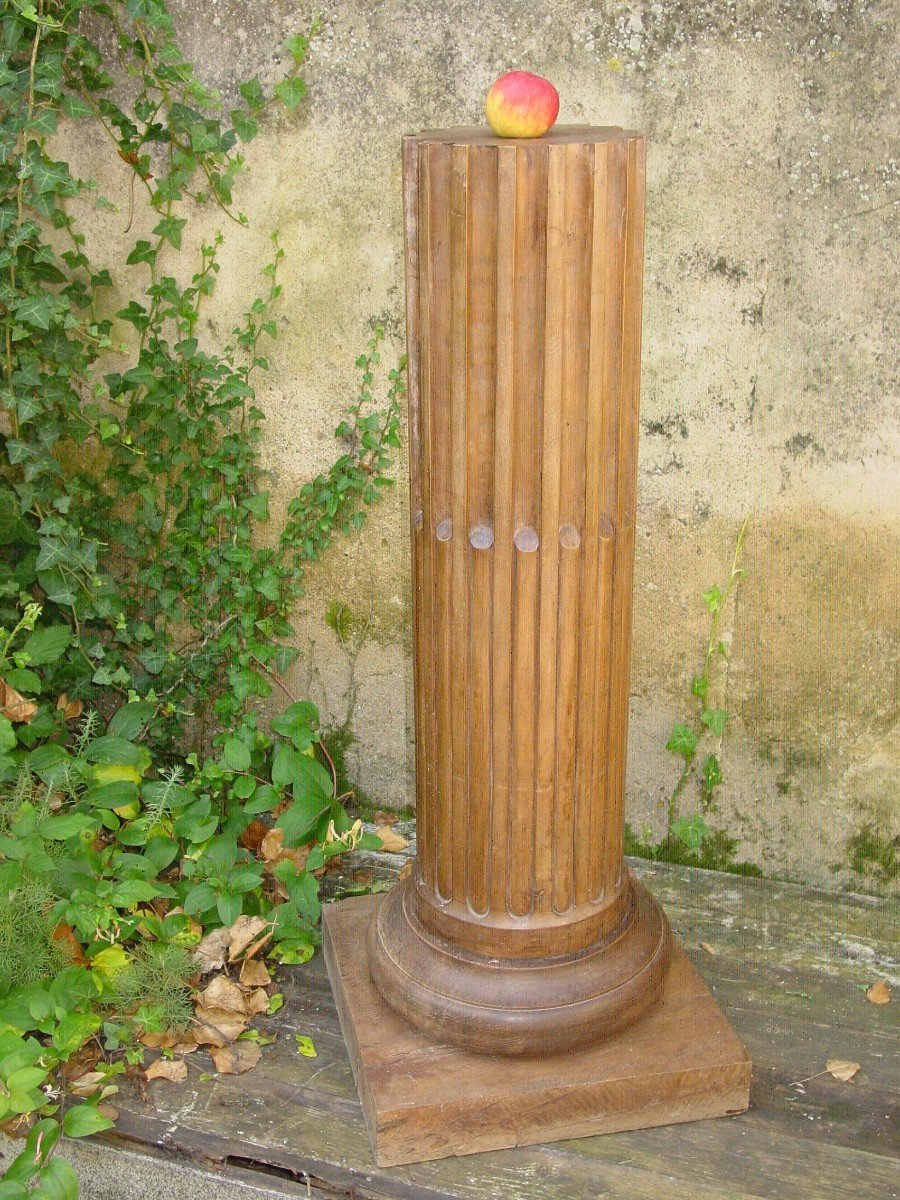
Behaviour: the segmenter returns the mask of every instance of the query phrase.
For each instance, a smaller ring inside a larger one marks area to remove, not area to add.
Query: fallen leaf
[[[413,872],[413,864],[412,860],[408,860],[401,869],[398,875],[398,880],[403,881],[411,876]]]
[[[407,848],[409,844],[408,840],[388,826],[383,826],[376,830],[376,836],[378,836],[382,843],[381,850],[392,853],[398,853]]]
[[[218,1009],[233,1013],[246,1014],[245,994],[237,984],[223,976],[217,976],[198,997],[197,1002],[200,1007],[208,1009]]]
[[[860,1064],[849,1060],[833,1059],[829,1059],[826,1063],[826,1071],[834,1078],[843,1082],[847,1082],[853,1079],[860,1069]]]
[[[119,1109],[111,1105],[104,1103],[98,1103],[97,1107],[98,1111],[101,1115],[114,1122],[118,1120],[119,1114]]]
[[[274,930],[269,928],[259,939],[248,947],[244,955],[244,961],[251,959],[271,940]]]
[[[4,681],[0,679],[0,714],[15,723],[29,723],[38,710],[38,706],[35,702],[28,700]]]
[[[172,1082],[180,1082],[186,1079],[188,1073],[186,1063],[182,1060],[159,1059],[146,1069],[145,1076],[148,1080],[157,1079],[162,1079]]]
[[[312,1058],[317,1057],[317,1052],[312,1038],[304,1035],[295,1035],[298,1051],[301,1056]]]
[[[186,1055],[194,1053],[199,1047],[196,1040],[180,1041],[171,1048],[174,1054],[179,1055]]]
[[[258,1064],[261,1056],[261,1048],[253,1042],[245,1041],[233,1045],[211,1048],[210,1053],[217,1072],[221,1074],[242,1074],[250,1070]]]
[[[74,965],[85,965],[88,961],[84,955],[82,946],[75,934],[71,926],[61,921],[53,930],[52,938],[61,948]]]
[[[106,1078],[106,1073],[98,1071],[90,1071],[69,1082],[69,1088],[73,1094],[82,1097],[88,1097],[94,1094],[103,1083]]]
[[[241,968],[239,979],[241,984],[251,987],[263,988],[271,984],[271,976],[265,965],[261,960],[253,958],[245,958]]]
[[[248,1015],[252,1016],[260,1014],[268,1011],[269,1003],[269,997],[264,988],[260,987],[250,992],[247,998],[247,1009]]]
[[[238,838],[239,844],[251,851],[254,856],[258,855],[263,840],[270,828],[267,824],[256,817]]]
[[[712,956],[716,956],[719,952],[710,943],[701,941],[700,944],[700,948],[708,954]]]
[[[70,701],[66,693],[64,691],[58,698],[56,706],[57,711],[61,711],[65,721],[69,721],[74,720],[81,716],[83,709],[83,703],[79,700]]]
[[[891,998],[891,991],[885,980],[879,980],[870,987],[866,992],[867,999],[872,1003],[878,1005],[884,1005],[890,1002]]]
[[[297,866],[298,870],[303,870],[311,848],[307,846],[288,848],[283,847],[284,831],[279,828],[274,828],[263,838],[260,849],[264,860],[270,866],[286,859],[290,860]]]
[[[389,810],[376,809],[373,814],[373,820],[383,826],[393,826],[399,820],[399,813]]]
[[[375,878],[374,871],[358,870],[351,873],[350,878],[355,882],[366,886],[372,884]]]
[[[168,1049],[174,1047],[180,1041],[180,1035],[167,1031],[165,1032],[145,1032],[141,1034],[138,1040],[150,1049]]]
[[[267,1010],[267,1015],[274,1015],[283,1007],[285,999],[284,995],[281,993],[275,993],[270,998]]]
[[[203,974],[207,974],[215,970],[221,969],[225,964],[225,958],[230,941],[230,930],[226,928],[219,928],[204,936],[195,948],[194,953]]]
[[[235,1040],[248,1025],[247,1017],[221,1009],[197,1007],[192,1024],[192,1036],[199,1045],[224,1045]]]
[[[262,934],[268,930],[271,936],[270,924],[265,918],[258,916],[252,917],[243,915],[231,926],[230,933],[228,956],[229,960],[233,962],[241,956],[248,948],[252,944],[256,943]]]

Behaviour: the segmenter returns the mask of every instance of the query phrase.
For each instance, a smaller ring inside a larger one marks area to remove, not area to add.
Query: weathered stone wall
[[[643,127],[650,137],[639,522],[629,796],[631,825],[659,836],[679,764],[664,748],[672,722],[695,714],[689,683],[702,658],[709,625],[700,592],[726,575],[741,518],[751,514],[737,602],[724,631],[731,652],[722,702],[733,716],[722,743],[721,811],[709,820],[742,840],[739,853],[771,872],[817,882],[851,882],[847,838],[869,825],[874,853],[900,832],[896,727],[897,560],[896,415],[897,253],[891,235],[897,212],[895,8],[891,3],[837,0],[645,3],[562,0],[552,4],[341,0],[326,5],[308,69],[309,99],[295,115],[274,114],[250,149],[237,203],[250,217],[249,233],[209,212],[203,233],[228,224],[214,323],[223,331],[252,291],[274,227],[287,251],[281,335],[260,397],[269,419],[266,456],[282,501],[334,453],[330,433],[353,386],[353,363],[372,317],[384,318],[399,353],[403,314],[399,139],[404,130],[479,121],[483,96],[494,76],[511,67],[530,68],[555,80],[562,98],[560,121]],[[380,803],[406,804],[412,795],[405,483],[373,516],[358,541],[340,543],[312,577],[300,625],[306,660],[297,679],[337,722],[345,716],[351,665],[322,618],[331,599],[345,602],[368,626],[354,663],[351,766],[363,787]],[[187,51],[205,78],[231,96],[238,81],[256,72],[268,87],[284,72],[283,37],[307,25],[316,8],[305,3],[177,0],[174,9]],[[127,169],[113,158],[97,169],[99,146],[81,143],[72,149],[127,209]],[[95,249],[114,252],[123,220],[95,217]]]

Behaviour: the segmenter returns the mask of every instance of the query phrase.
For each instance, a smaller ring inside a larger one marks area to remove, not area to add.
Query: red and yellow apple
[[[485,115],[496,136],[512,138],[531,138],[541,136],[552,127],[558,115],[560,102],[557,90],[548,80],[526,71],[511,71],[498,78],[490,88],[485,103]]]

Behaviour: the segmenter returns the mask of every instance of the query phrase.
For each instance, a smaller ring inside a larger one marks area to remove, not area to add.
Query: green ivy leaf
[[[666,744],[666,749],[690,762],[695,755],[699,739],[698,735],[691,727],[678,723],[674,723],[671,734]]]
[[[691,853],[697,853],[709,831],[707,824],[700,814],[695,814],[689,818],[677,818],[672,825],[672,831],[675,836],[680,839]]]
[[[283,79],[276,84],[274,89],[275,93],[289,111],[295,110],[305,96],[307,90],[305,82],[298,76],[294,76]]]
[[[714,735],[721,736],[724,732],[725,726],[731,715],[724,710],[716,708],[717,709],[704,709],[700,716],[701,723],[707,727]]]
[[[703,777],[703,787],[709,792],[722,783],[723,777],[719,760],[715,754],[710,754],[705,760],[702,773]]]
[[[72,1166],[64,1160],[59,1158],[53,1158],[41,1171],[39,1188],[31,1194],[34,1200],[78,1200],[79,1187],[77,1174]]]

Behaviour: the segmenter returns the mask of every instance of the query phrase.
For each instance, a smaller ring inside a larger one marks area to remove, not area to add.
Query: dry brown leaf
[[[867,999],[872,1003],[878,1005],[884,1005],[890,1002],[891,998],[891,991],[886,981],[880,980],[875,983],[867,990],[866,995]]]
[[[398,820],[400,815],[397,811],[377,809],[373,814],[373,820],[380,825],[389,827],[394,825]]]
[[[251,944],[257,942],[261,934],[269,929],[269,923],[265,918],[258,916],[253,917],[242,915],[231,927],[228,954],[229,960],[233,962],[242,956]]]
[[[72,1093],[81,1097],[87,1097],[93,1095],[104,1082],[106,1075],[102,1072],[94,1070],[90,1071],[71,1081],[68,1086]]]
[[[111,1105],[102,1102],[97,1105],[98,1112],[109,1120],[116,1122],[119,1117],[119,1109]]]
[[[221,975],[214,978],[211,982],[198,996],[196,1002],[198,1006],[208,1009],[219,1009],[242,1015],[246,1014],[245,996],[241,988],[235,983]]]
[[[38,710],[38,705],[32,701],[28,700],[4,681],[0,679],[0,714],[15,723],[29,723]]]
[[[242,1074],[250,1070],[258,1064],[261,1056],[261,1049],[255,1042],[243,1041],[233,1045],[211,1048],[210,1053],[217,1072],[221,1074]]]
[[[224,1045],[234,1040],[247,1028],[248,1020],[245,1016],[221,1009],[197,1007],[191,1031],[194,1039],[199,1045]]]
[[[247,1011],[249,1016],[254,1016],[267,1011],[269,1004],[269,997],[264,989],[261,987],[250,992],[247,998]]]
[[[164,1059],[160,1058],[145,1070],[145,1076],[148,1080],[157,1079],[162,1079],[172,1082],[180,1082],[186,1080],[188,1072],[186,1063],[180,1059]]]
[[[64,950],[68,958],[76,965],[85,965],[88,961],[83,952],[82,946],[71,926],[62,921],[55,927],[51,936]]]
[[[266,835],[270,827],[259,818],[255,818],[238,838],[239,844],[249,850],[254,856],[258,856],[262,840]]]
[[[239,979],[241,984],[250,987],[264,988],[271,983],[271,976],[264,963],[260,960],[252,958],[245,958],[241,968]]]
[[[200,965],[201,973],[207,974],[215,970],[221,969],[225,964],[225,959],[230,940],[230,930],[226,928],[218,928],[201,939],[194,951],[195,956]]]
[[[839,1059],[829,1059],[826,1063],[826,1071],[834,1078],[843,1082],[847,1082],[853,1079],[860,1069],[860,1064],[852,1061]]]
[[[74,720],[81,716],[83,709],[83,703],[79,700],[70,701],[67,695],[64,691],[58,698],[56,706],[57,711],[61,711],[65,721],[69,721]]]
[[[260,849],[264,860],[270,866],[289,858],[297,866],[298,870],[303,870],[311,848],[307,846],[286,849],[283,845],[284,833],[282,829],[274,828],[263,838]]]
[[[382,844],[381,849],[388,852],[394,853],[398,853],[407,848],[409,844],[408,840],[388,826],[383,826],[376,830],[376,834],[380,839]]]
[[[189,1040],[179,1042],[172,1047],[172,1051],[177,1055],[187,1055],[195,1052],[199,1048],[197,1042],[193,1039],[192,1035],[189,1035]]]
[[[164,1032],[145,1032],[139,1036],[139,1041],[150,1049],[172,1048],[180,1041],[180,1035],[168,1031]]]
[[[705,951],[708,955],[714,956],[718,954],[718,952],[714,946],[707,942],[701,941],[700,944],[700,948]]]
[[[268,929],[257,941],[248,946],[244,956],[245,961],[251,959],[270,941],[273,934],[273,929]]]
[[[412,860],[408,860],[401,869],[398,875],[398,879],[402,882],[411,876],[413,871],[413,864]]]

